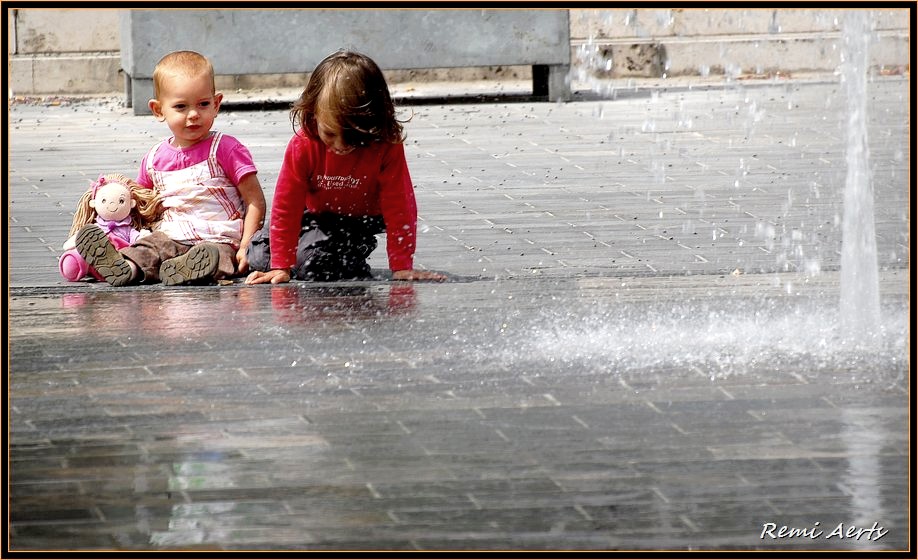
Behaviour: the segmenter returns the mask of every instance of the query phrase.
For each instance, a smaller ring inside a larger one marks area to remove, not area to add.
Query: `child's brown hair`
[[[89,203],[95,196],[96,187],[106,183],[118,183],[128,187],[133,199],[137,201],[137,205],[132,209],[130,214],[133,228],[138,230],[149,227],[153,223],[160,219],[163,210],[161,196],[153,189],[147,188],[121,174],[115,173],[103,174],[79,199],[69,235],[74,236],[82,226],[94,222],[97,216],[95,209]]]
[[[162,83],[165,77],[171,75],[177,75],[191,77],[206,76],[210,78],[211,83],[215,84],[214,78],[214,69],[208,58],[194,51],[173,51],[162,57],[156,65],[153,74],[154,98],[160,99]],[[211,87],[215,92],[215,85]]]
[[[299,99],[294,103],[291,113],[291,118],[294,128],[299,127],[310,139],[319,140],[316,119],[317,110],[340,124],[344,141],[348,146],[359,147],[378,141],[397,143],[403,142],[405,138],[402,125],[395,115],[395,108],[384,75],[376,63],[366,55],[354,51],[340,50],[324,58],[316,67]]]

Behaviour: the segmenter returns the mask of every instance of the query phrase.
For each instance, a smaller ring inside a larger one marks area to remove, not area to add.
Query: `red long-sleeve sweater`
[[[295,265],[296,249],[303,211],[308,209],[312,213],[327,212],[354,217],[382,215],[386,228],[389,266],[392,271],[413,269],[417,220],[417,207],[403,145],[376,141],[342,156],[330,152],[321,141],[309,139],[299,130],[288,144],[273,197],[270,225],[271,268],[287,268]]]

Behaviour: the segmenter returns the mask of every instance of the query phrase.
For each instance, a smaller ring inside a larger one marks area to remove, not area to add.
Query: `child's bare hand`
[[[393,271],[392,280],[423,281],[433,281],[442,282],[448,279],[446,275],[431,271],[421,271],[410,269],[406,270]]]
[[[288,270],[280,269],[273,269],[267,272],[253,271],[246,279],[244,284],[256,284],[269,283],[273,284],[289,282],[291,278]]]
[[[246,248],[240,248],[237,252],[236,256],[238,273],[243,274],[247,272],[249,268],[246,254],[247,254]]]

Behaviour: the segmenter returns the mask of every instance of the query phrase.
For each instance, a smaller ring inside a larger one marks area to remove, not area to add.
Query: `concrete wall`
[[[841,40],[845,11],[838,9],[685,9],[658,9],[572,10],[570,19],[573,53],[572,64],[580,66],[581,74],[611,78],[627,76],[653,77],[722,74],[730,76],[811,73],[833,73],[840,64]],[[874,72],[897,73],[907,71],[909,58],[909,9],[886,10],[871,11],[873,35],[870,55]]]
[[[839,40],[844,11],[835,9],[656,9],[570,10],[573,79],[676,76],[689,75],[797,74],[807,72],[834,72],[839,63]],[[47,94],[113,93],[123,91],[124,79],[120,69],[120,39],[117,9],[56,9],[7,9],[9,87],[14,95]],[[879,10],[872,12],[874,32],[871,54],[874,71],[886,73],[909,72],[909,9]],[[409,80],[459,80],[502,77],[529,78],[530,67],[489,67],[485,68],[394,71],[386,74],[393,83]],[[305,75],[271,75],[221,76],[217,85],[222,89],[301,86]]]
[[[118,71],[120,64],[117,10],[62,9],[6,10],[9,43],[8,86],[14,93],[85,93],[108,92],[122,88],[122,84]]]

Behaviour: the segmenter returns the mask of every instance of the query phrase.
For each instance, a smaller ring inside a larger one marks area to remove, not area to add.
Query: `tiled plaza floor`
[[[143,152],[167,131],[151,117],[136,117],[116,102],[18,103],[9,108],[7,228],[10,550],[377,550],[424,551],[906,550],[912,546],[909,473],[910,158],[907,77],[871,82],[868,121],[883,320],[879,330],[852,342],[838,325],[841,237],[846,162],[845,101],[839,84],[781,82],[624,91],[616,98],[566,103],[504,102],[405,106],[407,150],[420,212],[417,266],[449,273],[448,284],[405,284],[387,280],[383,242],[372,258],[374,281],[276,286],[130,287],[62,282],[55,267],[77,197],[100,171],[135,173]],[[223,111],[217,125],[251,147],[269,202],[291,126],[285,109]]]

